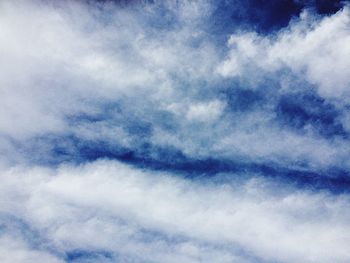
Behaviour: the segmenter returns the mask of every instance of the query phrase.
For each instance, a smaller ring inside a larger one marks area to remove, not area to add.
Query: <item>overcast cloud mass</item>
[[[122,262],[145,263],[244,262],[280,263],[299,262],[350,262],[350,7],[346,1],[291,0],[271,1],[249,0],[145,1],[1,0],[0,8],[0,263],[65,262],[83,263]]]

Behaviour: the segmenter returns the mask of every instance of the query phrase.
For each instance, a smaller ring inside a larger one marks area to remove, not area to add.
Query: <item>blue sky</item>
[[[5,0],[0,3],[0,174],[0,262],[143,262],[348,262],[350,258],[350,85],[350,8],[348,2],[315,0],[249,1],[202,0],[194,1],[97,1]]]

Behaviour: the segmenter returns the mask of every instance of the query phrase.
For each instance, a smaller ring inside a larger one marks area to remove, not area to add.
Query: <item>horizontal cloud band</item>
[[[237,184],[233,179],[224,183],[196,180],[191,182],[185,179],[177,178],[170,174],[141,171],[114,161],[99,161],[81,166],[62,165],[56,169],[37,167],[32,168],[20,167],[3,170],[1,177],[1,200],[5,201],[1,208],[1,219],[7,227],[3,228],[2,241],[7,246],[19,246],[23,257],[30,255],[52,257],[52,262],[61,262],[67,257],[93,257],[112,261],[118,258],[128,258],[138,262],[152,261],[157,262],[234,262],[269,262],[273,261],[292,262],[300,261],[311,262],[343,262],[349,258],[349,211],[345,208],[350,205],[349,195],[333,197],[326,193],[314,193],[281,186],[271,181],[256,176]],[[12,224],[28,224],[32,230],[22,231]],[[5,247],[10,250],[1,256],[6,258],[12,256],[10,247]],[[22,222],[16,223],[15,217],[20,217]],[[33,239],[37,244],[34,248],[31,243]]]

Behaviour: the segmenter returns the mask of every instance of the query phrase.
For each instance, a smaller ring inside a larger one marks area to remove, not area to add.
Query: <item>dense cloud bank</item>
[[[255,177],[243,183],[237,184],[233,182],[218,185],[207,181],[190,181],[177,178],[169,174],[137,170],[114,161],[100,161],[77,167],[64,165],[57,169],[17,167],[2,172],[1,181],[2,219],[5,223],[2,240],[8,246],[19,247],[21,253],[15,256],[19,258],[26,258],[28,253],[33,253],[33,240],[36,256],[52,257],[53,262],[76,256],[82,260],[96,257],[104,261],[148,262],[285,262],[345,262],[350,256],[349,222],[350,216],[347,208],[350,204],[350,200],[348,195],[334,197],[324,192],[316,193],[281,188],[278,184]]]
[[[258,1],[82,1],[17,0],[0,2],[0,189],[0,262],[312,262],[346,262],[350,260],[349,192],[350,188],[350,9],[346,3],[327,4],[320,1],[283,1],[284,5],[262,4]]]

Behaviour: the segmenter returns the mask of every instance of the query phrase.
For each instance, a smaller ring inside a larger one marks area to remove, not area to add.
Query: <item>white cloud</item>
[[[347,195],[331,196],[326,193],[317,193],[280,187],[279,194],[275,190],[276,185],[263,179],[253,178],[242,184],[234,184],[235,174],[231,174],[232,182],[215,184],[175,178],[169,174],[149,172],[135,169],[112,161],[100,161],[81,166],[61,166],[56,171],[40,168],[30,169],[18,167],[6,170],[1,173],[1,200],[7,200],[1,204],[2,213],[13,215],[21,218],[44,236],[60,251],[79,249],[91,251],[110,251],[119,255],[152,262],[175,262],[179,260],[186,262],[212,262],[213,258],[218,262],[231,262],[235,259],[251,261],[255,257],[269,261],[296,262],[346,262],[350,257],[348,249],[350,243],[348,222],[350,215],[346,209],[350,201]]]
[[[218,68],[218,72],[225,76],[242,76],[242,74],[247,74],[247,70],[265,70],[265,72],[274,72],[284,68],[288,68],[297,74],[303,75],[310,83],[315,84],[321,96],[326,98],[349,99],[350,93],[349,89],[350,83],[350,78],[347,70],[350,66],[350,49],[348,44],[350,41],[350,18],[349,7],[345,6],[343,9],[334,15],[320,19],[305,11],[300,15],[300,19],[291,23],[288,28],[282,30],[275,35],[261,36],[255,33],[241,33],[233,35],[229,39],[228,44],[231,49],[229,57]]]
[[[95,5],[90,6],[71,2],[56,6],[52,3],[43,4],[38,1],[3,1],[1,5],[1,73],[0,77],[2,94],[1,100],[4,110],[0,117],[0,132],[17,139],[54,132],[65,132],[68,128],[63,118],[79,113],[92,114],[97,110],[93,108],[96,103],[107,103],[117,101],[124,96],[141,97],[147,96],[147,104],[150,99],[166,101],[171,100],[180,82],[186,77],[190,81],[208,76],[216,56],[212,44],[202,41],[201,32],[194,29],[184,22],[179,29],[161,31],[161,35],[157,35],[136,11],[120,9],[107,5],[97,12]],[[200,47],[191,47],[191,42],[197,39],[203,42]],[[111,12],[110,18],[103,17],[105,12]]]
[[[49,253],[40,251],[41,250],[36,250],[27,245],[25,241],[6,234],[0,234],[0,258],[1,262],[8,263],[34,263],[38,262],[57,263],[63,263],[64,261],[53,255]]]
[[[322,171],[321,176],[332,167],[348,170],[349,140],[340,136],[321,136],[310,124],[297,130],[279,122],[275,108],[281,96],[297,91],[306,93],[310,87],[298,84],[308,82],[314,85],[319,95],[339,111],[338,121],[349,131],[349,112],[347,108],[350,82],[348,71],[350,67],[349,30],[349,7],[325,18],[317,18],[306,12],[284,29],[269,37],[252,32],[239,32],[230,36],[227,51],[210,37],[205,27],[212,9],[209,1],[168,1],[133,9],[128,7],[119,8],[113,4],[98,4],[70,1],[59,2],[15,0],[0,3],[0,158],[0,262],[62,262],[67,251],[101,252],[94,261],[114,261],[103,256],[104,250],[122,262],[274,262],[346,262],[350,260],[349,194],[335,195],[325,191],[300,190],[256,176],[248,180],[241,179],[252,174],[224,174],[228,181],[216,183],[181,178],[176,174],[137,169],[114,161],[98,161],[81,165],[61,164],[56,168],[34,166],[31,157],[37,154],[36,159],[57,158],[51,151],[56,145],[72,152],[68,158],[80,160],[78,147],[70,137],[80,138],[79,143],[104,142],[113,151],[122,148],[137,152],[143,143],[150,145],[150,157],[162,158],[161,154],[152,152],[153,147],[180,151],[191,160],[211,159],[250,163],[276,164],[280,167]],[[236,95],[235,90],[260,92],[266,100],[240,110],[238,103],[250,95]],[[21,225],[11,228],[11,218],[19,220],[38,233],[34,239],[21,230]],[[152,19],[159,16],[170,21],[154,27]],[[277,82],[276,88],[263,80],[270,77]],[[159,14],[163,4],[169,13]]]
[[[332,88],[332,96],[346,96],[348,49],[345,44],[347,39],[348,7],[334,16],[315,21],[304,15],[287,29],[281,31],[273,39],[252,33],[238,33],[231,36],[229,42],[230,49],[227,61],[222,58],[222,47],[212,41],[203,28],[211,11],[209,3],[205,1],[190,4],[185,1],[175,5],[165,2],[175,19],[175,23],[165,29],[153,27],[149,17],[159,15],[156,8],[144,5],[143,12],[129,8],[118,8],[112,4],[97,6],[68,1],[64,4],[44,3],[37,1],[2,1],[1,8],[0,80],[2,93],[0,100],[3,109],[0,115],[1,152],[16,159],[16,143],[25,145],[24,149],[31,149],[31,139],[50,135],[56,137],[73,135],[84,140],[102,140],[113,146],[129,148],[136,151],[141,141],[156,146],[170,146],[196,158],[246,158],[252,160],[287,162],[297,163],[307,161],[313,166],[343,165],[348,153],[348,143],[340,139],[330,141],[304,129],[301,134],[280,125],[276,120],[272,107],[262,107],[245,112],[233,112],[222,94],[224,77],[239,76],[252,82],[258,82],[267,71],[271,73],[285,66],[303,75],[317,86],[321,95],[328,97],[331,85],[336,86],[337,92]],[[131,123],[144,122],[151,125],[150,137],[132,134],[127,127]],[[96,121],[74,122],[68,119],[80,115],[96,118]],[[116,110],[105,119],[97,119],[105,114],[106,107],[118,107],[123,111]],[[271,106],[281,95],[277,90],[271,99]],[[293,77],[283,76],[278,81],[285,83]],[[266,89],[255,84],[255,91]],[[335,69],[337,77],[329,77]],[[325,46],[329,52],[321,55]],[[169,130],[168,123],[175,127]],[[234,85],[226,90],[235,89]],[[331,61],[336,61],[330,68]],[[292,88],[285,85],[287,90]]]
[[[213,66],[212,62],[216,56],[213,46],[202,39],[200,30],[191,30],[192,22],[181,21],[179,27],[172,30],[162,30],[160,35],[147,23],[147,15],[131,9],[119,9],[112,4],[98,8],[93,4],[89,5],[71,1],[56,4],[50,1],[43,3],[39,1],[2,1],[0,11],[1,42],[0,47],[0,79],[1,93],[0,134],[3,142],[0,147],[5,159],[20,159],[17,155],[17,142],[31,148],[32,139],[37,137],[74,135],[78,138],[92,140],[99,139],[107,141],[112,145],[134,147],[136,139],[125,130],[129,116],[118,117],[116,113],[112,119],[81,123],[73,123],[67,119],[80,115],[89,116],[100,116],[104,114],[105,105],[122,103],[126,114],[135,116],[135,122],[147,116],[152,116],[157,109],[157,105],[170,103],[174,100],[182,100],[186,93],[180,94],[175,90],[182,88],[184,78],[190,83],[207,75]],[[184,17],[191,17],[187,8],[180,5],[178,11]],[[203,43],[198,47],[190,46],[197,38]],[[156,7],[150,9],[151,15],[158,15]],[[195,3],[191,7],[196,10]]]

